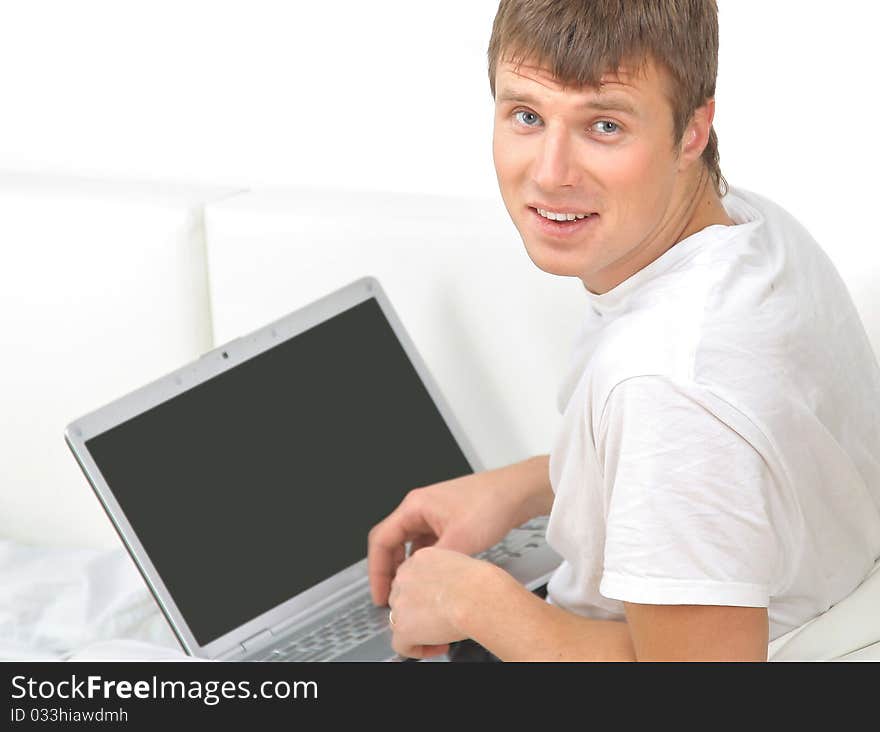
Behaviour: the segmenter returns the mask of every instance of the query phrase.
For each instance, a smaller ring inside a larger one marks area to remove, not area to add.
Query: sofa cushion
[[[0,173],[0,238],[5,256],[0,272],[0,311],[2,315],[0,402],[3,406],[0,434],[0,537],[32,543],[99,547],[119,545],[117,537],[65,443],[62,431],[70,421],[194,358],[212,346],[202,222],[202,203],[233,192],[224,188],[104,181],[17,173]]]

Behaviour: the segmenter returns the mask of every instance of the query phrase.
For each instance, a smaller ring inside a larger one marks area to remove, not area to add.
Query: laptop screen
[[[370,299],[87,441],[86,446],[200,645],[206,644],[367,556],[367,531],[396,507],[409,489],[473,472],[374,298]]]

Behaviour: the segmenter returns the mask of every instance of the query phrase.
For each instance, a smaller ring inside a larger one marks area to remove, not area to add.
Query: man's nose
[[[541,189],[548,190],[577,184],[577,168],[572,155],[573,151],[571,142],[568,132],[562,128],[552,129],[548,127],[542,136],[538,156],[535,161],[533,175],[535,184]]]

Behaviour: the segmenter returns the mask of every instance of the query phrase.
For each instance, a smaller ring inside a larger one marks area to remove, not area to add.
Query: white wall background
[[[90,176],[170,180],[246,187],[298,184],[390,191],[497,196],[491,153],[492,106],[484,60],[497,0],[389,0],[320,2],[289,0],[30,0],[0,3],[0,169],[64,172]],[[716,120],[724,172],[732,183],[769,195],[791,210],[829,251],[855,290],[872,286],[863,266],[864,251],[880,243],[869,218],[879,161],[875,6],[864,0],[839,0],[834,3],[798,0],[719,0],[721,41]]]
[[[416,192],[496,195],[490,143],[492,109],[484,58],[497,0],[389,0],[320,2],[293,0],[32,0],[0,3],[0,168],[199,182],[246,187],[284,183]],[[731,181],[769,194],[794,211],[823,241],[839,235],[868,237],[869,186],[880,162],[876,130],[878,118],[875,8],[864,0],[839,0],[833,4],[800,0],[719,0],[722,36],[716,118],[724,168]]]
[[[4,3],[0,12],[0,93],[5,111],[0,128],[1,166],[253,185],[302,182],[370,189],[445,191],[463,186],[470,191],[491,192],[492,178],[488,136],[491,125],[491,105],[484,56],[496,4],[489,0],[394,0],[317,2],[297,0],[81,0],[31,0],[25,3]]]

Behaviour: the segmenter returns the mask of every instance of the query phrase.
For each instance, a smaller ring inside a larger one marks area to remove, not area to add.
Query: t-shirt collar
[[[708,242],[724,241],[741,233],[743,228],[756,225],[762,218],[758,211],[737,194],[737,189],[731,188],[721,201],[729,217],[736,223],[732,226],[720,224],[713,224],[689,236],[675,244],[653,261],[607,292],[598,295],[584,288],[594,313],[601,315],[620,309],[626,303],[630,295],[661,274],[675,267]]]

